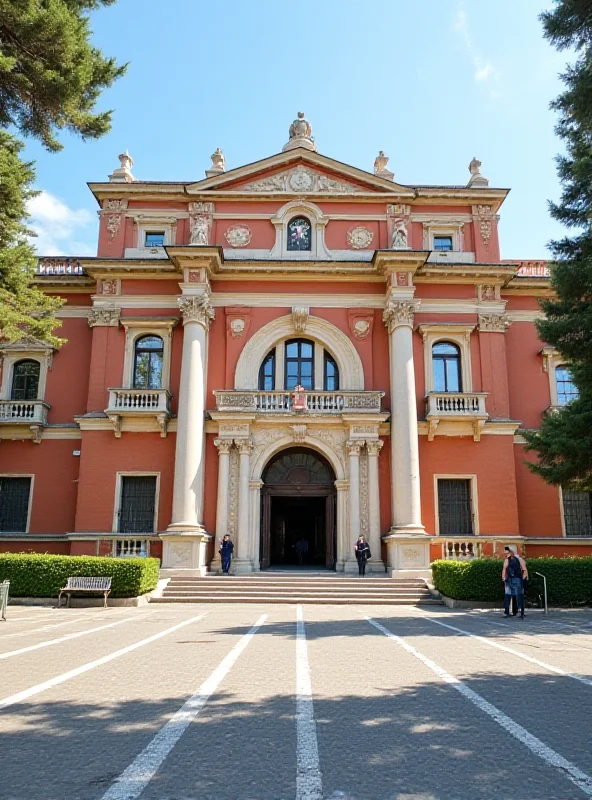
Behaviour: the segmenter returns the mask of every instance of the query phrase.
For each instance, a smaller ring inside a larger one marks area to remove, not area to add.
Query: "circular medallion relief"
[[[298,168],[289,176],[289,185],[293,191],[306,191],[312,188],[314,181],[314,175],[310,172],[303,168]]]
[[[245,225],[237,225],[229,228],[225,233],[225,238],[232,247],[244,247],[250,243],[252,234],[250,228]]]
[[[350,229],[347,233],[347,240],[351,247],[355,249],[365,249],[371,244],[373,237],[373,232],[362,226]]]
[[[354,329],[355,335],[359,338],[364,338],[368,334],[370,327],[370,323],[366,320],[357,320],[354,325]]]

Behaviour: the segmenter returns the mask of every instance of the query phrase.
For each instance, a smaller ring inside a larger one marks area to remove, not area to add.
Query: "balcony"
[[[367,391],[305,392],[301,408],[294,400],[294,393],[283,391],[215,391],[216,411],[275,414],[347,414],[356,413],[365,414],[382,412],[381,403],[384,393]]]
[[[118,388],[109,390],[109,403],[105,412],[114,426],[115,435],[118,439],[121,435],[123,419],[132,420],[131,430],[150,430],[151,423],[155,423],[162,437],[166,437],[168,424],[171,417],[170,402],[171,395],[168,389],[130,389]],[[133,420],[138,421],[136,425]]]
[[[428,440],[432,442],[437,431],[440,426],[440,433],[447,435],[464,435],[471,432],[475,441],[480,441],[481,433],[488,416],[485,406],[486,393],[477,392],[465,393],[434,393],[427,394],[426,401],[426,419],[429,423],[428,434]]]
[[[85,274],[85,273],[77,258],[54,257],[56,258],[39,258],[35,271],[35,276],[80,276]]]
[[[0,403],[0,426],[10,425],[27,426],[31,432],[34,443],[40,443],[43,429],[47,424],[47,414],[50,406],[42,400],[30,400],[26,401],[10,400],[2,400]]]

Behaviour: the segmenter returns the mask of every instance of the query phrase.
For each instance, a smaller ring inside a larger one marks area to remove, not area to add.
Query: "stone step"
[[[268,595],[264,594],[258,595],[218,594],[214,595],[208,594],[194,594],[190,596],[171,595],[151,598],[150,603],[165,603],[169,602],[184,603],[260,603],[283,604],[309,604],[332,605],[357,604],[366,605],[414,605],[418,604],[425,605],[442,605],[442,601],[433,598],[403,599],[390,597],[386,598],[369,597],[362,595],[355,595],[322,597],[291,595]]]
[[[363,599],[378,599],[388,602],[398,600],[406,602],[415,602],[426,599],[433,599],[429,593],[400,596],[402,595],[383,595],[379,593],[357,594],[359,593],[338,593],[332,594],[300,593],[296,592],[274,593],[263,592],[243,594],[241,593],[214,593],[216,594],[201,592],[174,592],[163,593],[162,597],[185,597],[189,599],[204,597],[215,599],[221,597],[233,597],[246,600],[251,597],[265,597],[269,598],[282,597],[305,598],[314,598],[320,601],[331,602],[333,599],[354,597]]]
[[[200,588],[192,587],[172,587],[166,586],[163,594],[192,594],[196,592],[202,594],[237,594],[246,595],[254,593],[259,594],[263,593],[271,595],[278,594],[300,594],[324,596],[346,595],[352,593],[360,595],[378,595],[386,597],[395,596],[401,597],[422,596],[431,596],[427,590],[415,589],[386,591],[378,589],[354,590],[325,590],[312,587],[260,587],[246,590],[240,587],[229,587],[225,589],[212,590],[204,587]]]
[[[321,580],[312,579],[306,580],[295,580],[291,579],[279,580],[271,580],[231,577],[221,578],[202,578],[188,579],[174,578],[170,579],[168,585],[198,586],[206,586],[215,588],[229,585],[245,587],[270,586],[315,586],[324,588],[339,589],[345,587],[358,587],[362,586],[379,587],[383,589],[398,588],[402,589],[411,588],[425,588],[425,581],[409,581],[403,582],[379,579],[365,578]]]

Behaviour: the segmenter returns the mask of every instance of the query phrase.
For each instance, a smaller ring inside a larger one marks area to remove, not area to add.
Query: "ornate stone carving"
[[[346,441],[345,446],[346,446],[347,454],[350,456],[360,456],[361,451],[365,443],[363,439],[359,440],[355,439],[351,439]]]
[[[368,541],[369,533],[369,496],[368,473],[368,463],[366,454],[362,454],[359,461],[360,469],[359,481],[360,493],[360,531]]]
[[[499,295],[499,291],[496,291],[496,285],[481,285],[478,287],[479,297],[479,301],[495,301],[500,299]]]
[[[238,488],[238,470],[239,455],[236,448],[231,448],[230,454],[229,473],[228,498],[228,514],[227,531],[233,540],[236,536],[237,524]]]
[[[387,215],[392,216],[409,216],[411,212],[411,206],[407,204],[387,204]]]
[[[293,169],[264,178],[245,185],[242,190],[248,192],[286,192],[298,194],[307,193],[351,194],[359,190],[354,186],[345,182],[338,181],[320,173],[299,165]]]
[[[219,424],[219,435],[222,437],[226,437],[235,438],[236,436],[245,437],[249,434],[249,424],[239,424],[233,423],[231,424]]]
[[[342,464],[345,465],[344,452],[344,448],[347,438],[347,434],[343,429],[335,430],[330,430],[316,426],[311,426],[308,435],[312,438],[317,438],[324,442],[336,455]]]
[[[384,151],[380,150],[379,153],[374,162],[374,172],[376,176],[382,177],[389,180],[393,180],[395,174],[387,169],[389,158],[385,155]]]
[[[230,454],[233,443],[233,439],[215,439],[214,443],[218,450],[219,455],[226,454]]]
[[[396,286],[409,286],[409,272],[396,272],[395,274]]]
[[[106,295],[117,295],[117,280],[102,280],[100,288],[101,294]]]
[[[304,333],[309,315],[309,307],[292,307],[292,319],[294,328],[297,333]]]
[[[293,436],[294,442],[298,444],[302,444],[305,440],[307,433],[307,425],[292,425],[291,428]]]
[[[394,218],[393,231],[391,241],[391,249],[404,249],[408,247],[408,228],[404,218]]]
[[[235,317],[229,321],[229,327],[233,338],[240,338],[245,331],[246,323],[244,319]]]
[[[189,207],[190,235],[190,245],[208,245],[215,207],[213,202],[190,202]]]
[[[383,446],[384,442],[379,439],[374,440],[366,440],[366,444],[369,455],[378,457]]]
[[[353,328],[354,334],[358,339],[365,339],[368,335],[370,331],[371,325],[369,321],[364,319],[359,319],[354,322]]]
[[[128,208],[128,199],[108,199],[104,201],[103,208],[104,210],[114,212],[120,212]]]
[[[133,182],[136,180],[131,171],[134,162],[128,151],[126,149],[125,153],[120,154],[118,157],[120,164],[109,177],[110,182]]]
[[[245,247],[250,243],[252,235],[251,229],[246,225],[237,225],[229,227],[224,235],[230,246],[236,248]]]
[[[373,232],[363,226],[359,226],[348,230],[347,235],[347,240],[350,246],[354,249],[364,249],[369,247],[373,239]]]
[[[404,325],[413,326],[414,315],[417,311],[420,304],[416,301],[397,301],[390,296],[387,302],[386,307],[383,313],[383,319],[390,335],[397,326]]]
[[[221,148],[218,147],[215,151],[211,156],[212,166],[208,172],[214,173],[223,173],[225,170],[225,158]]]
[[[92,308],[88,317],[88,323],[89,327],[102,326],[109,326],[114,327],[118,325],[121,311],[118,307],[109,306],[107,307],[102,307]]]
[[[471,161],[468,168],[471,176],[466,186],[478,188],[489,186],[489,180],[480,173],[481,161],[474,157]]]
[[[120,214],[113,214],[108,216],[107,224],[108,238],[109,242],[113,242],[117,236],[121,225],[122,215]]]
[[[479,330],[486,332],[495,332],[504,333],[511,324],[509,317],[505,314],[497,314],[490,313],[486,314],[479,314]]]
[[[169,568],[174,568],[178,566],[185,566],[191,562],[191,544],[188,542],[171,542],[168,546],[168,564]]]
[[[472,208],[474,219],[478,222],[481,235],[483,242],[488,246],[492,233],[492,229],[493,211],[491,206],[487,205],[474,205]]]
[[[250,455],[254,448],[254,444],[251,438],[241,438],[234,440],[235,444],[240,455]]]
[[[184,296],[178,298],[178,304],[183,316],[183,324],[190,322],[198,322],[208,330],[212,321],[215,317],[215,312],[210,302],[210,296],[208,291],[200,295]]]
[[[200,270],[188,270],[188,283],[203,283],[203,277]]]
[[[311,125],[305,118],[304,112],[298,112],[297,119],[292,122],[289,129],[289,140],[282,149],[284,151],[290,150],[298,147],[302,147],[315,152],[316,147],[312,133]]]

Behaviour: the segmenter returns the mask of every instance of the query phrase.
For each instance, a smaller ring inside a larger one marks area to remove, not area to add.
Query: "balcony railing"
[[[443,544],[443,558],[448,560],[470,560],[481,557],[482,553],[482,549],[481,542],[474,540],[446,540]]]
[[[153,413],[170,413],[170,394],[168,390],[164,389],[109,389],[109,404],[106,413],[132,414]]]
[[[49,406],[44,401],[38,400],[23,401],[9,400],[2,400],[0,403],[0,423],[22,424],[45,426],[47,423],[47,413]]]
[[[347,413],[380,413],[383,392],[348,391],[326,392],[304,392],[305,407],[299,408],[294,402],[294,394],[290,392],[272,391],[214,391],[217,411],[221,411],[289,414],[294,413],[334,414]]]
[[[37,266],[35,272],[36,276],[56,276],[79,275],[85,275],[84,271],[78,260],[74,258],[65,258],[57,257],[55,258],[42,258],[38,260]]]
[[[437,428],[441,421],[450,420],[460,423],[468,423],[472,429],[474,441],[479,441],[482,429],[488,417],[485,402],[488,393],[477,392],[465,393],[440,393],[432,392],[426,396],[426,419],[429,423],[428,440],[432,441],[436,433]]]

